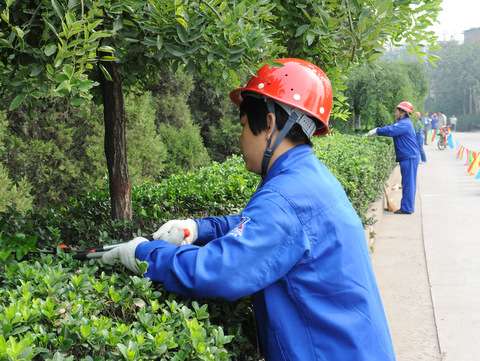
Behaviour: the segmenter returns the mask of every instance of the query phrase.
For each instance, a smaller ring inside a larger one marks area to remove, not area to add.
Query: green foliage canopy
[[[436,67],[430,68],[431,86],[431,93],[427,103],[428,109],[432,111],[439,111],[449,115],[455,114],[461,118],[467,115],[480,117],[480,44],[459,44],[455,42],[447,42],[441,44],[441,48],[436,54],[440,59]]]
[[[436,47],[436,37],[433,31],[429,28],[439,15],[441,0],[404,0],[400,1],[384,0],[369,1],[365,0],[315,1],[302,0],[300,1],[278,1],[275,13],[279,21],[278,25],[281,44],[287,44],[287,54],[309,59],[324,68],[332,81],[335,91],[334,118],[346,120],[349,116],[347,101],[343,95],[348,70],[352,65],[360,64],[377,59],[384,52],[386,45],[395,46],[405,43],[409,50],[419,56],[432,60],[436,57],[427,53],[427,49]]]
[[[354,129],[363,128],[371,128],[392,123],[394,119],[393,114],[395,107],[400,101],[407,100],[413,104],[416,110],[421,110],[427,95],[428,87],[428,82],[425,67],[418,63],[380,62],[361,66],[353,69],[349,77],[347,95],[351,104],[352,116],[352,122],[350,127]]]
[[[220,75],[224,80],[234,73],[230,69],[246,69],[260,59],[269,56],[276,46],[271,41],[272,29],[263,23],[273,20],[271,12],[272,6],[264,1],[247,0],[241,1],[216,1],[212,3],[205,1],[151,0],[147,1],[57,0],[34,2],[23,2],[8,0],[0,8],[0,67],[2,87],[8,84],[8,93],[11,99],[10,110],[18,107],[27,97],[34,98],[57,96],[69,96],[75,105],[92,97],[92,88],[97,85],[96,65],[108,77],[104,62],[120,62],[124,68],[124,84],[147,83],[154,80],[158,64],[183,64],[188,68]]]
[[[229,87],[240,81],[237,74],[254,69],[260,60],[278,56],[296,56],[310,59],[325,68],[339,91],[343,90],[341,79],[349,66],[381,55],[386,44],[398,44],[405,41],[411,49],[423,56],[425,48],[435,43],[435,36],[428,28],[436,18],[440,9],[440,0],[368,1],[364,0],[320,1],[268,1],[256,0],[228,1],[224,0],[206,1],[153,0],[145,1],[56,0],[37,2],[22,2],[7,0],[0,10],[0,70],[4,76],[3,85],[8,84],[11,109],[16,108],[28,97],[37,98],[43,96],[71,96],[74,104],[91,97],[91,89],[96,85],[94,68],[97,64],[105,74],[104,62],[117,61],[123,64],[126,84],[148,83],[154,79],[159,62],[167,64],[183,64],[188,68],[205,74],[210,79]]]

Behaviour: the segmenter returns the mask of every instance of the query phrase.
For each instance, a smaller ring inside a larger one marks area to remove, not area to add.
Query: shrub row
[[[0,360],[30,359],[47,360],[134,360],[158,359],[163,360],[258,360],[255,344],[255,328],[248,300],[232,304],[216,301],[195,303],[164,292],[160,285],[152,285],[149,281],[104,267],[100,269],[94,260],[84,265],[64,255],[58,258],[47,256],[37,257],[36,253],[26,254],[36,244],[43,247],[54,245],[61,241],[79,245],[92,245],[153,231],[160,224],[170,218],[236,213],[242,209],[259,182],[259,178],[247,172],[240,157],[233,157],[221,164],[217,163],[194,172],[174,175],[157,184],[147,183],[134,187],[133,196],[135,219],[129,223],[110,222],[109,217],[109,203],[107,190],[98,190],[78,199],[72,199],[63,207],[19,217],[13,213],[4,213],[0,219],[0,256],[5,266],[0,271]],[[366,208],[376,197],[393,164],[392,146],[388,141],[341,135],[335,135],[318,140],[314,146],[315,152],[340,180],[358,212],[365,219]]]
[[[25,217],[12,213],[4,213],[0,218],[0,226],[3,231],[3,237],[19,233],[37,236],[41,245],[50,245],[65,241],[71,244],[90,245],[130,238],[134,235],[151,233],[165,221],[172,218],[230,214],[240,211],[258,186],[258,177],[246,171],[241,157],[233,156],[223,163],[214,163],[195,172],[175,174],[157,183],[147,182],[134,186],[132,193],[134,218],[132,222],[115,222],[110,220],[110,202],[107,187],[89,193],[82,197],[71,199],[63,206],[30,213]],[[314,143],[315,152],[341,182],[354,206],[364,222],[368,222],[366,212],[369,205],[377,197],[384,181],[390,173],[394,163],[393,151],[390,140],[381,138],[371,139],[355,136],[337,134],[332,136],[321,138]]]
[[[196,302],[182,301],[167,294],[157,285],[153,285],[146,279],[115,272],[108,268],[100,269],[93,260],[83,265],[65,255],[56,260],[51,256],[42,256],[38,262],[10,262],[4,269],[0,277],[0,360],[90,360],[200,360],[209,361],[240,359],[235,350],[245,351],[245,347],[240,349],[238,344],[229,352],[224,346],[232,341],[233,335],[225,335],[222,327],[211,324],[211,320],[219,317],[221,304],[217,308],[214,315],[210,315],[207,304],[200,305]]]
[[[133,188],[133,202],[135,218],[132,222],[113,222],[109,219],[110,205],[107,189],[91,192],[82,198],[72,198],[62,207],[46,209],[41,212],[31,212],[26,216],[10,212],[2,213],[0,219],[0,260],[6,260],[13,252],[20,258],[38,241],[40,246],[51,246],[66,240],[68,244],[90,245],[127,239],[134,235],[152,231],[166,220],[179,217],[198,217],[210,214],[214,215],[235,213],[242,209],[259,182],[259,178],[245,170],[242,159],[236,156],[221,164],[215,163],[198,171],[174,175],[158,183],[146,182]],[[354,206],[364,221],[368,222],[365,215],[369,204],[374,200],[392,167],[393,157],[390,142],[384,139],[369,140],[361,137],[342,135],[336,135],[319,139],[314,146],[315,152],[337,177],[344,187]]]

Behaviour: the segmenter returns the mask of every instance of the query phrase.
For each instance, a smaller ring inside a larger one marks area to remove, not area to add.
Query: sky
[[[433,28],[441,41],[454,39],[463,42],[463,32],[468,29],[480,27],[480,0],[442,0],[442,10],[439,17],[439,22]]]

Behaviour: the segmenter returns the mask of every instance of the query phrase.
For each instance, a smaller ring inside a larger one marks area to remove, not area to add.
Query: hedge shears
[[[121,246],[127,242],[120,243],[92,248],[77,250],[64,243],[59,244],[57,247],[60,251],[71,254],[74,259],[81,260],[97,259],[102,257],[105,253],[117,247]],[[184,239],[190,235],[190,230],[186,229],[175,228],[175,234],[170,234],[169,237],[170,240],[177,239],[179,243]],[[37,250],[41,253],[56,254],[58,250],[50,249],[41,249],[43,250]],[[144,237],[150,241],[155,240],[151,237]]]

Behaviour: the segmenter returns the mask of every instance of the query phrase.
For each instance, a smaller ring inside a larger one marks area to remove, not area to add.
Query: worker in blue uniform
[[[419,112],[415,112],[415,117],[412,124],[414,125],[419,153],[421,162],[426,164],[427,160],[426,155],[424,148],[424,141],[425,143],[424,134],[424,127],[425,127],[421,117],[421,113]]]
[[[420,157],[415,130],[409,115],[413,112],[413,105],[407,101],[403,101],[395,108],[395,116],[396,122],[392,125],[372,129],[367,134],[369,137],[375,135],[393,137],[396,156],[396,161],[399,162],[402,179],[402,196],[400,208],[393,213],[399,214],[412,214],[415,209],[415,200],[417,172]]]
[[[242,129],[240,144],[247,169],[262,176],[262,182],[240,215],[168,221],[153,234],[154,242],[139,237],[103,255],[104,263],[113,264],[118,261],[134,272],[139,272],[138,261],[148,261],[148,268],[144,276],[163,284],[166,290],[190,297],[236,300],[251,294],[258,328],[258,337],[263,355],[269,361],[394,361],[395,357],[384,311],[371,264],[362,224],[339,182],[313,153],[310,136],[326,134],[332,105],[332,92],[330,81],[319,67],[299,59],[276,59],[276,66],[264,65],[246,86],[235,90],[229,96],[239,106]]]

